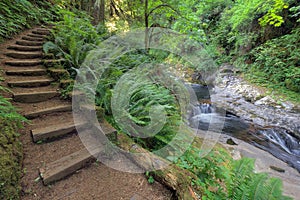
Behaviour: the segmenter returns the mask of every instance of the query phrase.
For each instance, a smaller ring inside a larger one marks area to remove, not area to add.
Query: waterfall
[[[259,133],[263,135],[269,140],[274,143],[278,145],[288,153],[291,154],[296,155],[300,155],[300,145],[296,138],[295,138],[288,133],[288,131],[282,129],[276,128],[278,129],[273,128],[275,129],[271,129],[259,131]]]

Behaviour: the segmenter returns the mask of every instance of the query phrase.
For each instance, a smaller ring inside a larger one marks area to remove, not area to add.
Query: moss
[[[10,123],[5,122],[0,120],[0,199],[19,199],[20,191],[21,188],[20,185],[21,169],[22,171],[21,163],[23,154],[22,150],[22,146],[18,138],[19,134],[16,132],[17,130],[16,126]]]

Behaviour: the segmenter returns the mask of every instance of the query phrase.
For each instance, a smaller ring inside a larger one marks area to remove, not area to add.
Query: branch
[[[178,11],[168,4],[161,4],[152,9],[151,10],[147,15],[148,18],[155,10],[156,10],[162,7],[168,7],[169,8],[181,16],[181,15]]]

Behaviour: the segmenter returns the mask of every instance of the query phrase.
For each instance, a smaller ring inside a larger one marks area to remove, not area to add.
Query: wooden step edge
[[[44,39],[48,36],[46,36],[38,34],[29,33],[28,35],[27,33],[27,36],[32,37]]]
[[[62,179],[74,173],[78,170],[84,167],[89,163],[97,159],[94,155],[97,155],[102,150],[99,148],[95,148],[91,153],[86,149],[85,148],[62,158],[56,161],[52,162],[48,164],[47,163],[45,167],[39,169],[39,172],[42,179],[44,185],[47,185],[54,182]]]
[[[38,30],[33,30],[32,33],[34,34],[46,36],[50,35],[50,31]]]
[[[116,136],[117,132],[107,121],[101,121],[103,122],[99,122],[99,124],[89,124],[85,122],[82,122],[75,125],[74,122],[71,122],[62,124],[58,124],[46,127],[31,130],[31,134],[33,142],[43,141],[47,141],[48,139],[52,139],[64,136],[68,134],[73,133],[77,131],[80,131],[91,130],[91,125],[95,127],[95,126],[100,125],[101,128],[105,135],[106,135],[112,139],[116,139],[117,135]]]
[[[12,58],[21,59],[30,59],[41,58],[43,57],[43,53],[42,52],[38,52],[38,51],[33,52],[27,51],[29,52],[19,51],[10,51],[12,52],[7,52],[5,55]]]
[[[49,100],[60,95],[60,93],[55,90],[51,91],[37,92],[19,93],[14,93],[13,95],[13,99],[15,102],[26,103],[36,103]]]
[[[45,69],[21,69],[17,70],[8,70],[4,73],[6,73],[6,75],[15,76],[38,76],[47,75],[47,70]]]
[[[25,61],[19,60],[7,60],[9,61],[5,61],[6,66],[7,65],[19,67],[27,67],[41,65],[43,63],[42,60],[35,60],[31,61],[23,60]]]
[[[24,116],[28,119],[33,119],[43,115],[49,114],[57,112],[63,112],[72,111],[72,105],[60,105],[62,106],[57,106],[49,108],[39,110],[28,113],[25,113]]]
[[[44,42],[31,41],[23,40],[19,40],[15,42],[17,43],[16,44],[24,46],[40,46],[44,44]]]
[[[75,132],[76,130],[76,126],[80,126],[84,125],[82,124],[75,125],[74,122],[70,122],[72,123],[67,123],[50,126],[31,130],[31,134],[33,142],[43,141],[53,138],[63,136],[72,132]]]
[[[16,45],[12,45],[10,46],[6,49],[13,50],[26,52],[41,51],[43,50],[43,47],[41,46],[28,46]]]
[[[41,79],[39,80],[35,80],[19,81],[11,81],[7,82],[7,85],[10,87],[23,87],[27,88],[32,87],[39,87],[46,86],[50,85],[53,81],[53,79]]]
[[[24,36],[23,35],[22,40],[33,41],[43,41],[46,39],[42,38],[28,36]]]

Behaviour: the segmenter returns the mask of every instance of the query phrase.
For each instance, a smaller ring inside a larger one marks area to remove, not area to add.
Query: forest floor
[[[83,168],[74,165],[74,160],[64,165],[70,165],[69,169],[62,166],[58,169],[55,168],[51,173],[56,170],[65,170],[63,176],[55,172],[59,180],[53,181],[45,186],[40,175],[39,169],[53,165],[73,153],[85,149],[78,135],[74,129],[70,129],[70,131],[61,131],[69,128],[62,126],[66,126],[73,122],[70,101],[61,100],[58,94],[59,88],[48,75],[47,69],[43,65],[41,61],[42,57],[42,44],[34,41],[40,41],[47,33],[47,29],[36,27],[20,34],[0,45],[0,68],[4,71],[3,75],[5,82],[12,92],[11,96],[14,100],[13,104],[18,108],[20,113],[27,117],[31,118],[30,124],[26,125],[24,129],[20,130],[21,135],[20,139],[23,145],[23,175],[21,180],[22,188],[21,199],[27,200],[36,199],[50,200],[68,199],[77,200],[101,199],[105,200],[130,199],[134,200],[145,199],[151,199],[160,200],[172,199],[173,193],[159,183],[149,184],[144,174],[134,174],[122,172],[112,169],[98,162],[84,162],[80,161]],[[33,141],[32,132],[40,130],[48,130],[47,134],[51,133],[51,129],[55,129],[57,134],[60,130],[59,137],[51,138],[45,137],[46,141]]]

